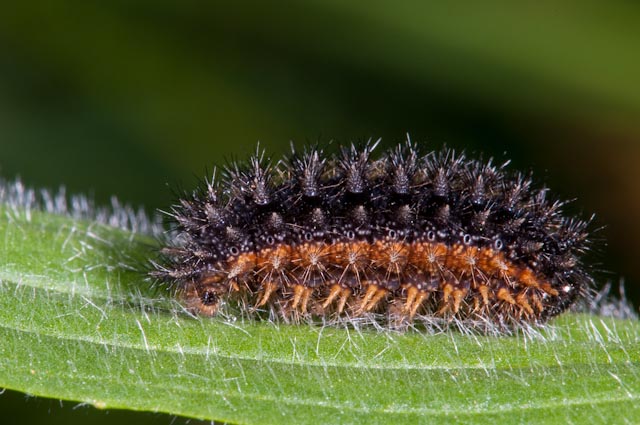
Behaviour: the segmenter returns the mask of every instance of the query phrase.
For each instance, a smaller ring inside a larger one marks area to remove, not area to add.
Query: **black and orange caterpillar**
[[[591,287],[592,280],[581,258],[589,246],[588,221],[562,215],[563,202],[551,199],[546,188],[534,188],[530,176],[506,171],[505,167],[467,158],[448,149],[421,154],[417,145],[407,141],[376,158],[372,156],[377,143],[343,146],[337,155],[326,155],[317,147],[306,148],[274,163],[259,151],[246,163],[226,166],[220,180],[214,177],[174,206],[171,212],[175,239],[162,250],[162,258],[151,273],[154,277],[173,284],[190,310],[209,316],[216,314],[222,301],[236,299],[249,310],[270,309],[288,318],[321,315],[359,317],[373,312],[407,321],[422,316],[488,321],[496,323],[541,322],[565,310]]]

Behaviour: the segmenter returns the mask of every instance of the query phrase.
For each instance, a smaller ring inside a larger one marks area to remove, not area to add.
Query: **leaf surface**
[[[156,246],[154,238],[91,222],[37,211],[27,212],[0,206],[0,386],[33,394],[88,403],[97,407],[153,411],[235,423],[407,423],[442,422],[561,423],[565,422],[618,423],[640,417],[640,324],[636,321],[575,314],[565,315],[541,330],[508,336],[470,335],[452,331],[434,335],[413,331],[404,333],[307,325],[298,326],[246,320],[197,319],[183,313],[178,304],[148,282],[141,271]]]

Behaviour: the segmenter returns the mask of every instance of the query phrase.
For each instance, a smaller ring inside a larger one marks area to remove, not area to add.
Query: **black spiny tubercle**
[[[486,161],[470,159],[449,149],[421,154],[417,145],[407,141],[374,158],[375,143],[343,146],[336,155],[326,155],[319,147],[308,147],[274,163],[260,151],[245,164],[235,163],[225,168],[221,178],[215,177],[179,201],[171,211],[175,237],[162,252],[162,260],[150,274],[172,285],[191,311],[214,316],[224,302],[231,301],[249,312],[268,310],[294,322],[304,317],[375,317],[385,323],[406,323],[419,318],[502,325],[541,322],[566,310],[589,290],[593,282],[582,260],[589,247],[588,222],[562,214],[563,202],[553,199],[546,188],[535,188],[530,177]]]

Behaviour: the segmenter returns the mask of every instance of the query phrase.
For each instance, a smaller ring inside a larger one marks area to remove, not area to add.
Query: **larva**
[[[563,215],[563,202],[552,198],[546,188],[535,187],[530,177],[487,162],[468,158],[447,148],[422,154],[417,145],[407,141],[374,158],[375,143],[342,146],[336,155],[326,155],[319,147],[309,147],[274,163],[260,151],[247,162],[226,166],[221,178],[213,177],[192,193],[179,200],[170,213],[176,236],[162,251],[162,258],[151,275],[174,285],[189,309],[207,316],[215,315],[224,300],[237,300],[248,309],[271,309],[288,318],[326,315],[356,317],[374,313],[408,322],[419,316],[502,323],[541,322],[564,311],[591,287],[592,280],[582,259],[589,246],[588,221]]]

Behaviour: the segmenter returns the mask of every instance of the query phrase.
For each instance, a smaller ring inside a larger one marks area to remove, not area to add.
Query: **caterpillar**
[[[552,197],[546,187],[536,187],[529,174],[507,171],[508,162],[502,165],[467,157],[448,148],[422,153],[418,145],[408,140],[374,157],[378,142],[342,145],[336,154],[327,154],[318,146],[306,147],[274,162],[260,149],[245,163],[230,163],[191,193],[183,196],[168,213],[173,227],[172,239],[161,249],[161,259],[155,263],[150,275],[174,288],[190,311],[206,316],[215,316],[223,302],[235,302],[248,312],[268,310],[295,322],[305,317],[360,317],[374,313],[388,320],[411,322],[420,316],[472,322],[513,323],[538,323],[563,312],[587,293],[593,282],[582,257],[590,249],[589,221],[563,215],[565,202]]]

